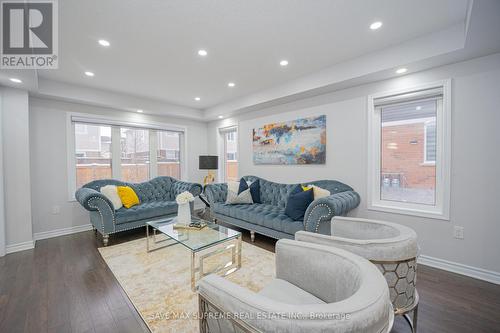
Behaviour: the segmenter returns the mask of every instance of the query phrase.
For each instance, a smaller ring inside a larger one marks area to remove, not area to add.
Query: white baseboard
[[[76,226],[58,229],[44,232],[35,233],[34,236],[34,240],[41,240],[60,236],[72,234],[85,231],[92,230],[92,225],[90,224],[86,224],[84,225]]]
[[[29,241],[15,244],[7,245],[6,248],[6,254],[8,254],[21,251],[32,249],[34,248],[35,243],[32,239],[32,241]]]
[[[488,270],[458,263],[437,258],[421,255],[418,259],[418,264],[432,267],[459,274],[493,283],[500,284],[500,273],[498,272]]]

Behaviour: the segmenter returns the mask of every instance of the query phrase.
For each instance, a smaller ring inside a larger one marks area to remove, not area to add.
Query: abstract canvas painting
[[[291,121],[267,124],[260,128],[253,129],[253,156],[254,164],[277,164],[282,165],[305,164],[325,164],[326,160],[326,115],[304,118]]]

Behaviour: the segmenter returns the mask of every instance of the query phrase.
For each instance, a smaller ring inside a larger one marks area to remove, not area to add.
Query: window
[[[222,167],[223,177],[225,182],[230,181],[238,181],[238,167],[237,144],[237,128],[230,128],[228,129],[222,129],[221,133],[223,144],[223,169]]]
[[[181,137],[181,133],[177,132],[161,131],[157,131],[157,164],[158,176],[170,176],[176,178],[180,178],[180,155]]]
[[[370,157],[369,174],[369,209],[403,213],[414,215],[447,219],[449,207],[449,151],[450,147],[449,130],[449,114],[447,100],[448,83],[416,89],[377,95],[369,97],[370,109],[370,119],[369,152]]]
[[[132,182],[136,183],[145,181],[149,179],[150,150],[149,141],[149,130],[133,128],[120,128],[121,140],[121,180],[128,182]]]
[[[236,140],[236,131],[232,131],[227,133],[227,141],[231,142],[235,142]]]
[[[431,100],[397,103],[393,103],[379,107],[381,115],[381,179],[380,196],[382,200],[386,200],[431,205],[435,205],[436,175],[436,165],[426,166],[422,164],[426,159],[426,125],[429,121],[435,123],[438,103],[440,103],[440,99]],[[435,134],[431,139],[436,143]]]
[[[77,124],[79,125],[75,127],[75,131],[76,135],[83,135],[88,133],[88,125],[84,124]]]
[[[169,176],[179,179],[185,174],[184,165],[181,152],[184,146],[185,129],[174,127],[163,128],[161,124],[144,125],[124,122],[117,119],[103,119],[77,113],[68,115],[68,159],[69,191],[70,199],[73,200],[76,189],[93,180],[112,178],[128,182],[142,182],[158,176]]]
[[[80,124],[75,124],[75,144],[76,186],[79,187],[93,180],[111,178],[112,174],[111,161],[111,127],[107,126]]]

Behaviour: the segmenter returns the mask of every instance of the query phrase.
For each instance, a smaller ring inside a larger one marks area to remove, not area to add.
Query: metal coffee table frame
[[[182,240],[177,240],[171,237],[167,233],[159,232],[167,238],[158,240],[156,236],[157,230],[155,227],[147,223],[146,226],[146,249],[148,253],[154,251],[162,249],[179,243],[183,245],[191,251],[191,288],[194,292],[196,289],[196,276],[198,273],[198,279],[210,274],[224,272],[224,276],[232,273],[241,267],[242,239],[242,234],[238,232],[237,234],[222,241],[206,245],[197,249],[193,249],[183,243],[185,241],[189,239],[189,234],[186,234],[186,238]],[[220,265],[208,271],[203,270],[205,265],[204,261],[214,256],[226,252],[231,252],[231,262]],[[153,227],[153,244],[157,244],[172,240],[175,242],[160,246],[150,247],[150,238],[149,227]],[[198,265],[196,265],[197,259],[198,256]]]

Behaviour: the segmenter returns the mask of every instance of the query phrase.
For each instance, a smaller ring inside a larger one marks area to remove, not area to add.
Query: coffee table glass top
[[[189,229],[178,229],[174,228],[174,224],[176,224],[176,217],[173,217],[164,219],[147,222],[148,225],[178,242],[195,252],[222,242],[239,237],[241,233],[232,229],[194,217],[192,217],[191,221],[202,221],[208,224],[207,226],[199,230]]]

